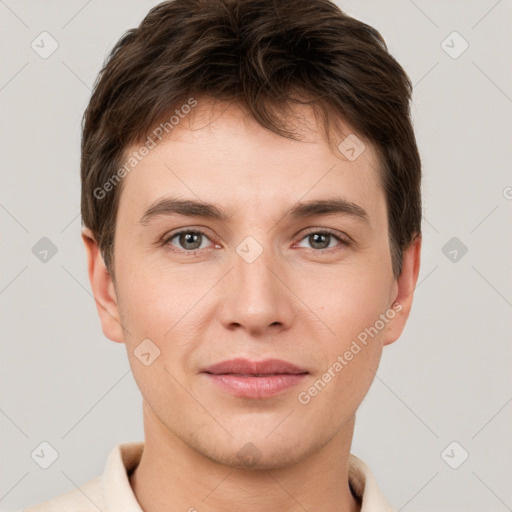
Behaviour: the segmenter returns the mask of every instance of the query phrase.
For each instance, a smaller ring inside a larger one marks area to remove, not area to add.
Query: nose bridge
[[[271,325],[287,326],[293,317],[292,296],[282,281],[286,281],[286,276],[282,275],[282,268],[271,246],[270,237],[265,238],[266,242],[256,240],[253,236],[249,236],[238,245],[233,253],[233,268],[224,283],[225,289],[221,318],[226,327],[236,325],[243,327],[252,332],[263,332]]]

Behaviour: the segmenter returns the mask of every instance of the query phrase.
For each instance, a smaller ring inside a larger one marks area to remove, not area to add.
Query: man
[[[175,0],[155,6],[138,28],[127,32],[117,44],[103,68],[84,117],[82,148],[82,212],[89,276],[105,336],[126,346],[132,371],[143,397],[145,442],[120,444],[111,451],[103,476],[28,511],[172,512],[177,511],[392,511],[367,466],[350,451],[357,411],[377,371],[383,347],[399,338],[410,311],[420,263],[421,231],[420,161],[409,114],[411,83],[376,30],[346,15],[328,0]]]

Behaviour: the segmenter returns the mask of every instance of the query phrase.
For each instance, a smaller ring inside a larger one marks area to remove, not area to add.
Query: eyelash
[[[209,239],[208,234],[200,229],[183,229],[163,238],[162,245],[163,245],[173,252],[180,254],[184,254],[191,256],[204,249],[186,250],[180,250],[174,246],[170,245],[170,242],[177,237],[182,234],[190,233],[199,234]],[[316,227],[305,233],[299,241],[301,242],[312,234],[326,234],[331,236],[343,246],[349,247],[353,245],[354,242],[347,236],[343,237],[339,234],[328,228],[318,229]],[[323,254],[332,252],[338,250],[339,246],[331,248],[319,249],[309,248],[317,254]]]

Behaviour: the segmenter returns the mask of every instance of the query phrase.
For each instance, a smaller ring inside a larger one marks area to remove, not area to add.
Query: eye
[[[171,246],[182,252],[194,253],[195,251],[208,248],[208,241],[212,242],[210,238],[203,232],[199,230],[192,230],[188,229],[177,232],[168,237],[164,240],[163,244],[167,246]],[[310,248],[316,251],[321,251],[330,250],[343,245],[346,246],[351,246],[351,240],[340,235],[324,229],[320,230],[312,231],[306,234],[297,245],[304,248],[301,244],[305,241],[310,244]]]
[[[307,241],[312,249],[318,250],[322,250],[331,249],[337,246],[342,245],[350,246],[350,241],[344,238],[329,231],[313,231],[308,233],[303,237],[301,241]]]
[[[171,245],[186,252],[191,252],[197,250],[206,248],[208,246],[207,242],[205,245],[206,240],[210,240],[205,233],[195,230],[185,230],[176,233],[169,237],[165,240],[165,244]],[[176,243],[172,243],[176,238]]]

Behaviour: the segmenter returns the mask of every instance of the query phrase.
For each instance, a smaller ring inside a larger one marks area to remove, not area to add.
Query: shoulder
[[[100,475],[82,485],[80,487],[28,508],[22,510],[22,512],[77,512],[98,512],[98,510],[105,510],[104,501],[101,485],[102,480]]]
[[[390,505],[380,490],[372,472],[369,467],[364,461],[350,453],[348,466],[349,478],[349,483],[353,493],[361,502],[361,512],[372,512],[376,511],[383,512],[394,512],[395,509]]]
[[[142,512],[131,488],[128,475],[139,462],[144,448],[144,442],[130,442],[116,445],[112,449],[106,460],[103,474],[92,479],[70,491],[22,510],[22,512],[95,512],[112,510],[116,511],[121,510],[125,512]]]

